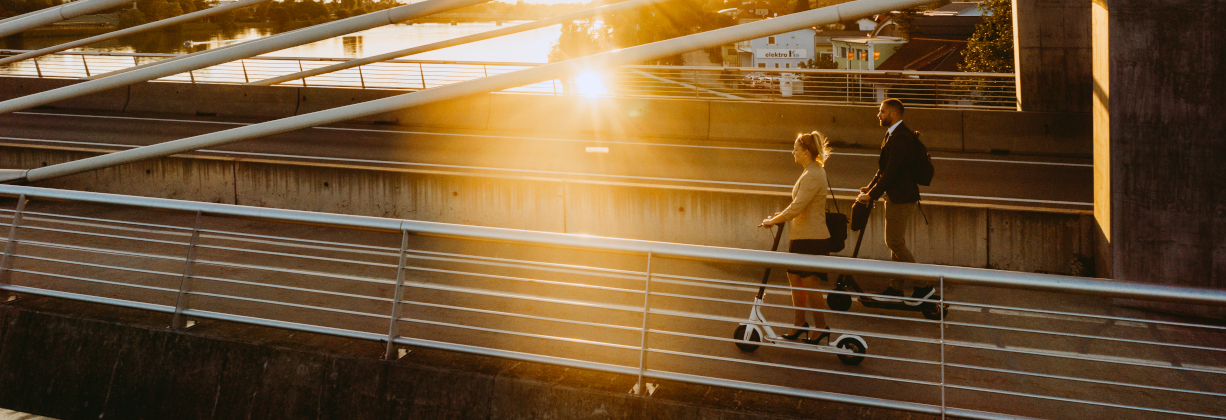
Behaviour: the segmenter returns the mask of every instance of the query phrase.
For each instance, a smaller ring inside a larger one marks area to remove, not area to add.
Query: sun
[[[608,91],[600,77],[599,73],[592,71],[579,74],[575,79],[578,94],[588,96],[607,95]]]

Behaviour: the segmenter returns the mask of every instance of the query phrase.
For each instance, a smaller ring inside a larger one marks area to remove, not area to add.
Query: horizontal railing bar
[[[795,350],[835,355],[844,353],[826,347],[825,345],[806,345],[799,348],[793,345],[771,343],[764,341],[757,342],[744,340],[695,334],[684,333],[664,330],[650,329],[649,332],[666,335],[693,338],[723,342],[731,344],[735,344],[739,343],[765,347]],[[911,359],[892,356],[865,353],[856,355],[869,359],[878,359],[937,366],[941,365],[939,361],[932,361],[917,359]],[[660,350],[650,349],[655,352]],[[799,343],[799,341],[795,341],[792,343]]]
[[[1130,361],[1111,359],[1103,357],[1081,357],[1037,350],[1026,350],[1013,348],[981,345],[970,343],[947,341],[946,345],[953,347],[971,348],[983,350],[989,350],[1040,356],[1062,358],[1077,360],[1145,367],[1160,369],[1180,370],[1204,373],[1221,374],[1226,374],[1226,369],[1219,371],[1208,369],[1193,368],[1184,366],[1166,365],[1155,363],[1146,363]]]
[[[34,256],[26,254],[14,254],[15,258],[36,260],[73,265],[116,270],[168,276],[181,276],[181,273],[172,273],[155,271],[136,268],[105,265],[74,261],[63,260],[52,258]]]
[[[1106,385],[1129,387],[1181,393],[1185,393],[1214,396],[1222,397],[1226,397],[1226,393],[1219,393],[1178,388],[1173,388],[1157,386],[1128,383],[1114,381],[1100,380],[1039,373],[996,368],[974,366],[952,363],[947,363],[946,366],[967,369],[989,371],[993,372],[1046,378],[1092,383]]]
[[[0,290],[11,292],[65,299],[116,306],[135,309],[147,310],[166,313],[173,313],[175,308],[172,306],[104,297],[100,296],[89,295],[24,286],[0,283]]]
[[[16,243],[39,246],[48,248],[61,249],[109,255],[115,255],[131,257],[138,257],[174,261],[182,261],[183,258],[154,254],[149,254],[115,250],[71,245],[23,239],[18,239]],[[22,258],[22,254],[14,254],[14,257]],[[7,238],[3,241],[7,242]]]
[[[719,356],[691,353],[686,353],[660,349],[656,348],[650,348],[646,350],[651,353],[656,353],[667,354],[711,360],[715,360],[736,363],[779,368],[817,373],[833,374],[843,376],[851,376],[912,384],[916,385],[937,386],[941,383],[918,380],[883,376],[879,375],[850,372],[842,372],[834,370],[806,367],[776,363],[730,358]],[[856,356],[873,356],[871,355],[859,354]],[[751,344],[757,345],[762,344],[755,342]]]
[[[396,281],[374,277],[356,276],[352,275],[283,268],[224,262],[213,260],[208,260],[199,259],[193,260],[193,264],[203,264],[215,266],[255,270],[282,273],[296,274],[308,276],[321,277],[336,279],[349,280],[367,283],[389,285],[394,285]]]
[[[400,303],[415,305],[454,310],[506,316],[530,319],[553,322],[557,322],[606,328],[634,331],[640,331],[640,328],[631,326],[624,326],[583,321],[571,320],[559,318],[554,318],[507,312],[482,309],[461,307],[450,305],[437,304],[418,301],[401,300]]]
[[[1226,352],[1226,349],[1211,347],[1172,343],[1128,339],[1122,338],[1096,336],[1084,334],[1071,333],[999,326],[958,322],[951,322],[947,321],[945,325],[979,328],[1002,330],[1014,332],[1018,332],[1061,336],[1128,343],[1136,344],[1151,345],[1201,350],[1216,351]]]
[[[652,296],[660,296],[687,299],[742,305],[746,305],[785,309],[802,310],[806,311],[819,312],[830,314],[838,314],[846,316],[855,316],[866,317],[933,324],[938,324],[941,322],[924,319],[903,317],[897,316],[845,311],[837,311],[829,309],[822,309],[807,307],[799,307],[790,305],[772,304],[763,302],[745,301],[674,294],[658,292],[653,292]]]
[[[409,287],[431,290],[435,290],[495,297],[524,300],[565,305],[594,308],[636,313],[642,313],[641,307],[637,307],[626,305],[608,305],[572,300],[568,300],[527,295],[516,293],[504,292],[500,292],[434,284],[419,282],[412,282],[406,281],[404,284]]]
[[[49,213],[25,210],[23,215],[33,215],[46,216],[47,219],[40,218],[36,220],[52,221],[62,223],[67,223],[65,222],[53,220],[58,218],[90,221],[111,224],[133,225],[138,226],[187,231],[186,235],[190,236],[191,228],[170,225],[154,224],[109,219],[93,218],[89,217]],[[160,232],[156,230],[128,230],[129,231],[137,231],[170,235],[177,235],[180,233],[174,232]],[[93,225],[87,224],[82,225],[124,230],[127,230],[119,227],[107,226],[104,224]],[[6,210],[6,212],[12,213],[14,210]],[[23,216],[24,219],[29,216]]]
[[[236,248],[217,246],[213,245],[197,244],[197,248],[203,248],[244,253],[249,253],[300,259],[360,265],[374,267],[395,269],[398,266],[395,264],[379,263],[367,261],[361,261],[349,260],[337,258],[305,255],[272,251],[257,250],[248,248]]]
[[[1226,417],[1213,415],[1178,411],[1135,406],[1069,398],[1042,395],[1010,391],[999,390],[966,386],[947,384],[947,388],[984,392],[1015,396],[1050,400],[1081,404],[1087,404],[1106,407],[1143,411],[1167,414],[1220,419],[1226,419]]]
[[[535,279],[483,273],[467,272],[441,269],[412,266],[404,266],[405,270],[419,271],[466,276],[480,277],[515,281],[529,283],[547,284],[556,285],[586,289],[636,294],[642,295],[644,292],[640,290],[582,284],[548,280]]]
[[[387,319],[391,317],[387,315],[374,314],[356,311],[321,307],[310,305],[260,299],[195,291],[188,291],[184,294],[199,296],[203,296],[267,304],[281,306],[286,306],[304,309],[346,314],[360,316]],[[178,289],[173,291],[177,293]]]
[[[262,283],[214,277],[208,276],[192,275],[188,278],[235,284],[241,284],[259,287],[264,287],[282,290],[290,290],[334,296],[373,300],[391,303],[394,299],[374,296],[363,295],[340,292],[329,291],[318,289],[310,289],[298,287],[278,285],[267,283]]]
[[[1198,324],[1158,320],[1121,317],[1105,315],[1085,314],[1039,309],[1004,306],[987,304],[964,302],[956,302],[958,306],[978,307],[983,308],[1023,312],[1030,312],[1054,315],[1100,319],[1116,321],[1133,322],[1145,324],[1153,324],[1210,329],[1226,330],[1226,326],[1221,326],[1205,324]]]
[[[29,274],[39,276],[51,277],[93,283],[104,284],[142,289],[160,291],[173,293],[177,293],[176,289],[117,282],[62,274],[44,272],[22,269],[10,268],[6,271]]]
[[[67,230],[40,226],[28,225],[21,226],[21,229],[37,230],[79,235],[108,238],[113,239],[128,240],[178,246],[187,246],[187,243],[163,240],[118,235],[106,234],[94,232],[79,231]]]
[[[859,330],[838,329],[830,328],[823,330],[813,327],[805,328],[783,323],[769,322],[750,322],[745,318],[735,318],[723,316],[704,314],[699,314],[681,311],[660,309],[652,309],[650,313],[656,315],[726,322],[740,324],[747,324],[785,328],[791,328],[822,332],[827,331],[833,333],[851,334],[873,338],[880,338],[899,341],[936,345],[941,343],[936,339],[927,339],[922,337],[908,336],[871,332]],[[810,310],[810,308],[796,308],[802,310]]]
[[[396,320],[414,323],[472,330],[520,336],[524,337],[544,339],[590,345],[623,349],[628,350],[638,350],[641,348],[636,346],[602,342],[564,337],[551,336],[539,334],[527,333],[473,326],[436,321],[432,321],[413,318],[399,318]]]

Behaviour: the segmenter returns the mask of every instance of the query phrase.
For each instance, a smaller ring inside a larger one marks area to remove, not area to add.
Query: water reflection
[[[342,38],[343,46],[343,50],[345,57],[362,57],[362,41],[363,37],[359,36],[347,36]]]

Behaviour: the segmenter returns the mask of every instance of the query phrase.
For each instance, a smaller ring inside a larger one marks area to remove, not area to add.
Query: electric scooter
[[[739,325],[735,330],[733,338],[739,341],[734,344],[741,350],[747,352],[753,352],[761,346],[752,343],[763,342],[797,348],[806,348],[812,344],[785,339],[775,333],[771,326],[767,325],[765,319],[760,310],[764,297],[767,283],[771,268],[767,268],[762,280],[762,284],[755,299],[748,321]],[[865,340],[856,335],[844,334],[830,341],[829,347],[844,365],[857,365],[863,361],[865,357],[856,355],[866,353],[868,345]],[[784,225],[780,224],[780,229],[774,236],[772,251],[777,251]]]
[[[948,304],[938,310],[938,302],[925,301],[916,305],[908,305],[905,300],[892,298],[876,298],[869,296],[860,296],[858,300],[864,307],[896,310],[913,311],[918,311],[926,318],[932,320],[940,320],[948,311]],[[853,296],[834,292],[851,290],[856,293],[865,293],[850,274],[839,274],[834,290],[827,295],[827,304],[832,310],[845,311],[850,309]],[[860,227],[852,258],[857,258],[866,228]],[[863,215],[866,221],[871,208],[871,204]],[[938,301],[942,298],[938,295],[933,295],[929,299]],[[852,222],[853,227],[859,223]]]

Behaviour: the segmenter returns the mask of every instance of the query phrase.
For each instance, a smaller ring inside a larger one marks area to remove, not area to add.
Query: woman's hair
[[[797,140],[802,148],[810,153],[819,165],[823,167],[832,150],[826,137],[817,130],[812,132],[799,134]]]

